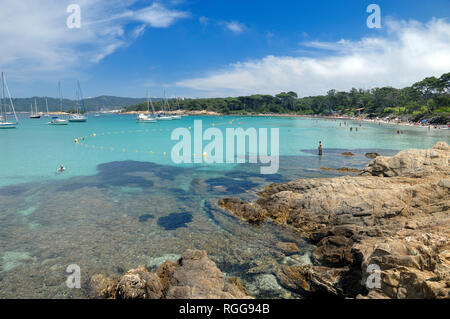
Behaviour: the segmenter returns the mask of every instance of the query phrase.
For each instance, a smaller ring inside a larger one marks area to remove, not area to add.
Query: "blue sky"
[[[39,0],[4,0],[0,14],[0,60],[0,69],[6,72],[10,88],[15,97],[56,95],[58,79],[62,81],[64,96],[72,99],[75,93],[75,78],[80,80],[85,96],[108,95],[142,97],[148,87],[152,96],[161,96],[165,88],[168,96],[176,95],[191,97],[232,96],[257,93],[274,94],[283,90],[294,90],[302,96],[326,93],[330,89],[346,90],[355,87],[368,88],[383,85],[402,87],[429,75],[439,75],[450,70],[450,5],[448,0],[411,1],[375,0],[371,1],[353,0],[340,1],[326,0],[309,1],[195,0],[151,1],[125,0]],[[66,27],[67,6],[72,3],[79,4],[81,9],[81,29],[70,29]],[[372,3],[381,7],[382,29],[368,29],[366,7]]]

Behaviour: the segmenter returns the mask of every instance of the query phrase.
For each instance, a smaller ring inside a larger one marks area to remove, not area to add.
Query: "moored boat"
[[[3,71],[1,75],[2,85],[2,97],[0,103],[0,129],[12,129],[17,127],[18,123],[18,119],[15,110],[12,98],[7,85],[5,77]],[[8,108],[10,114],[11,112],[14,116],[15,121],[8,120],[7,115],[8,117]],[[8,94],[9,100],[8,98],[9,102],[7,106],[7,101],[6,94]]]
[[[156,118],[153,117],[149,114],[148,114],[140,113],[136,119],[137,124],[138,123],[153,123],[157,121]],[[147,92],[147,112],[150,113],[150,102],[152,107],[153,113],[154,115],[154,108],[150,98],[149,99],[148,89]]]

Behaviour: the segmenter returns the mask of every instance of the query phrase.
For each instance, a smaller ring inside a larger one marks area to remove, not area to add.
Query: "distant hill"
[[[98,96],[100,97],[86,98],[84,101],[87,111],[95,111],[103,109],[118,109],[146,102],[146,98],[134,98],[110,96]],[[32,97],[28,98],[13,98],[14,105],[17,112],[30,112],[30,104],[33,103],[33,108],[35,98],[38,106],[38,111],[42,112],[46,111],[45,97]],[[55,111],[59,111],[59,99],[57,98],[47,97],[49,112]],[[63,99],[63,111],[71,110],[76,107],[76,100]],[[153,101],[157,101],[161,98],[152,98]]]

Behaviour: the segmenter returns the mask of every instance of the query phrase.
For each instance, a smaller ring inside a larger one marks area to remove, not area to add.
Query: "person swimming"
[[[60,172],[64,172],[65,171],[65,167],[61,164],[57,171]]]

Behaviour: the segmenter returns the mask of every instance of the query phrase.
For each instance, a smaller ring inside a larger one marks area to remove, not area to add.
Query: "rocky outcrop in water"
[[[143,266],[130,270],[119,278],[114,278],[99,274],[92,277],[90,283],[91,297],[96,298],[137,299],[224,299],[249,298],[242,290],[236,279],[226,280],[222,273],[217,267],[215,263],[209,259],[205,251],[197,250],[188,250],[176,261],[166,261],[154,272],[150,272]]]
[[[277,275],[281,284],[290,289],[317,295],[358,298],[450,298],[450,185],[449,168],[450,148],[445,142],[439,142],[432,149],[403,151],[392,157],[377,156],[364,170],[360,176],[295,180],[284,184],[272,184],[260,193],[258,201],[250,203],[237,198],[227,198],[219,201],[219,205],[244,220],[257,224],[267,220],[293,228],[317,246],[311,256],[313,265],[283,266]]]

